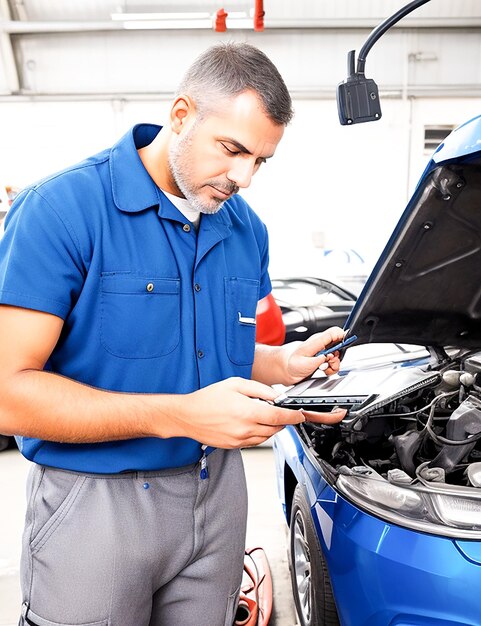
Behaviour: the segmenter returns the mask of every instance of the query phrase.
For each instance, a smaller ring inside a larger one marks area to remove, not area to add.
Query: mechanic
[[[217,45],[203,53],[187,72],[174,99],[167,125],[138,124],[111,148],[23,190],[12,205],[0,247],[0,433],[15,434],[23,455],[34,462],[28,481],[28,499],[21,568],[23,597],[21,625],[213,626],[232,624],[242,574],[246,519],[246,490],[240,448],[260,444],[285,426],[310,419],[337,423],[345,413],[311,414],[274,407],[273,383],[293,384],[321,367],[328,376],[339,369],[339,353],[315,357],[316,352],[343,337],[343,331],[336,327],[303,342],[277,347],[255,345],[256,302],[270,292],[267,228],[237,192],[248,185],[261,164],[272,157],[292,114],[291,99],[274,64],[257,48],[243,43]]]

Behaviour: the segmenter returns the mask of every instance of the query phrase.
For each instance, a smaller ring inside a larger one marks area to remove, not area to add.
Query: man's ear
[[[177,97],[172,106],[170,116],[171,129],[174,133],[178,134],[184,130],[193,120],[195,118],[196,112],[195,105],[192,99],[186,95],[182,95]]]

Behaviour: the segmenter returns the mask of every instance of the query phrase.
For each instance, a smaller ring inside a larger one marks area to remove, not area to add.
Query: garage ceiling
[[[155,94],[170,93],[177,83],[180,74],[196,54],[215,41],[240,38],[257,44],[268,52],[276,62],[291,59],[299,64],[292,71],[293,77],[305,65],[307,59],[318,51],[321,33],[334,51],[342,47],[336,41],[342,38],[343,57],[355,32],[353,48],[379,22],[405,4],[407,0],[280,0],[264,0],[265,28],[263,32],[254,32],[253,25],[254,0],[228,0],[224,3],[207,0],[173,0],[169,3],[142,0],[0,0],[0,96],[22,96],[116,94]],[[481,2],[477,0],[435,0],[404,19],[398,28],[437,30],[462,29],[469,34],[478,36],[481,28]],[[222,6],[228,13],[226,34],[214,32],[215,14]],[[307,69],[316,75],[315,67]]]
[[[123,13],[127,19],[134,13],[142,22],[142,13],[148,19],[160,21],[163,14],[176,14],[181,21],[184,13],[185,28],[196,28],[189,19],[193,14],[208,14],[212,17],[222,7],[232,16],[229,27],[238,28],[243,18],[252,15],[256,0],[229,0],[225,2],[212,0],[175,0],[168,2],[140,0],[42,0],[0,0],[1,29],[7,33],[56,32],[77,30],[122,29],[126,23],[117,18]],[[346,25],[351,26],[367,26],[374,24],[408,2],[401,0],[303,0],[296,2],[289,0],[265,0],[264,5],[266,24],[268,28],[290,27],[313,28],[320,26]],[[481,19],[481,8],[478,0],[434,0],[405,19],[412,23],[434,25],[469,25],[473,19]],[[163,29],[161,24],[153,28]]]

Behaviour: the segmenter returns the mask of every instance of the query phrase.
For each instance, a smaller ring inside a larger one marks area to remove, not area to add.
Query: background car
[[[293,590],[300,626],[480,626],[481,612],[478,595],[481,584],[481,304],[479,272],[481,262],[481,115],[456,129],[435,152],[397,226],[345,324],[359,341],[347,350],[339,373],[329,378],[321,374],[287,390],[283,407],[327,411],[338,405],[349,411],[341,423],[333,426],[309,423],[285,429],[273,438],[279,490],[289,528],[290,564]]]
[[[272,295],[260,301],[257,312],[257,329],[256,340],[261,343],[277,345],[287,342],[305,339],[314,333],[322,331],[332,326],[343,326],[356,300],[356,296],[351,291],[329,280],[315,277],[293,277],[272,279]]]
[[[9,436],[3,435],[0,434],[0,452],[10,447],[13,447],[15,444],[14,438]]]

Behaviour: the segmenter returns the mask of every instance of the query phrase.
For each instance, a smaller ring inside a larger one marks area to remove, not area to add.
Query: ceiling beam
[[[91,21],[24,21],[5,19],[5,13],[0,10],[0,33],[8,35],[111,31],[125,30],[124,22],[113,20]],[[370,18],[320,19],[289,18],[283,19],[265,17],[265,31],[283,29],[311,30],[316,29],[373,29],[380,23],[375,19]],[[394,26],[394,28],[414,29],[421,28],[481,28],[481,17],[449,17],[431,18],[416,18],[406,19]],[[164,21],[154,21],[149,25],[148,21],[143,21],[138,24],[138,29],[150,28],[156,30],[162,30],[173,29]],[[236,22],[233,18],[227,25],[227,30],[249,30],[245,20],[239,20],[237,27]],[[193,28],[191,20],[185,20],[185,25],[182,24],[183,20],[177,20],[175,30],[189,30]],[[207,24],[208,20],[202,24],[197,25],[203,30],[214,30]],[[128,25],[129,30],[135,29],[135,22],[129,20]],[[0,0],[0,6],[6,5],[6,0]]]

